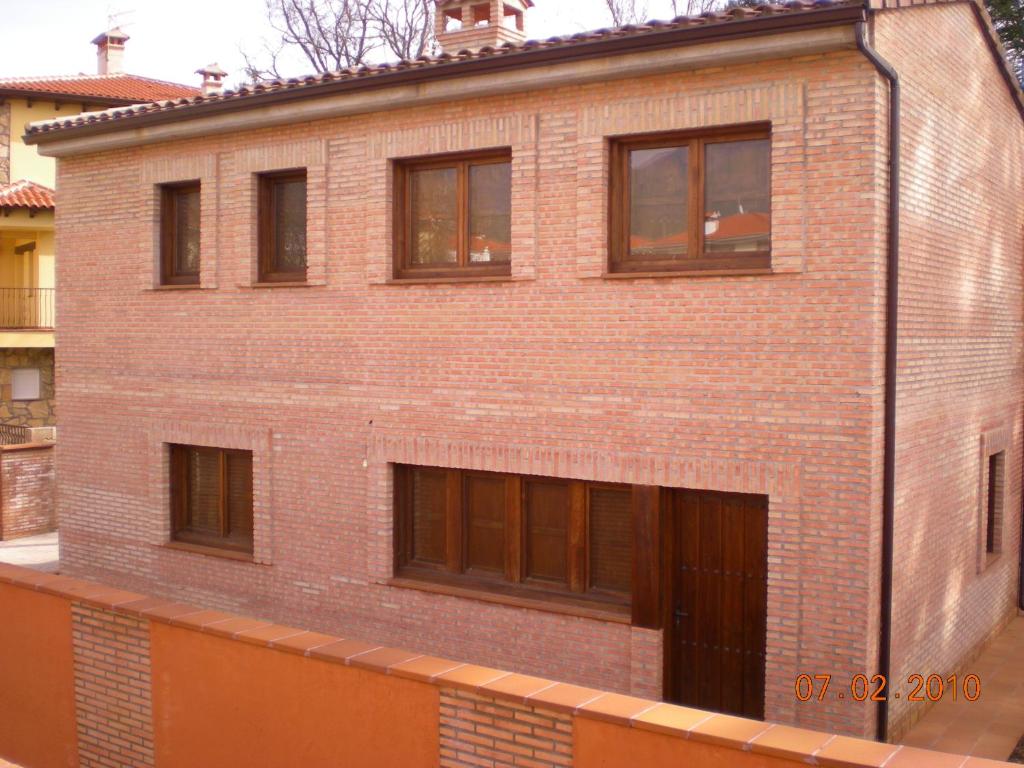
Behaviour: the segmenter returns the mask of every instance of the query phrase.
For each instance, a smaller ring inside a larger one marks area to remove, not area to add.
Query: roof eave
[[[66,103],[75,103],[108,107],[129,106],[134,104],[145,103],[145,100],[122,99],[107,97],[78,94],[0,87],[0,100],[15,98],[39,101],[44,101]]]
[[[430,65],[311,85],[302,85],[229,99],[187,105],[180,108],[141,114],[125,118],[108,118],[98,122],[46,131],[32,131],[23,138],[26,143],[40,145],[122,131],[131,131],[161,124],[194,120],[234,112],[241,112],[293,101],[314,99],[356,91],[367,91],[563,63],[569,63],[630,53],[641,53],[701,44],[854,24],[865,19],[865,8],[858,4],[734,20],[719,23],[581,42],[563,46],[529,48],[509,53]]]

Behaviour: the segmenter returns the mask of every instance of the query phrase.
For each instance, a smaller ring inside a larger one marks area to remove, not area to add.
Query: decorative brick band
[[[572,765],[572,724],[570,715],[506,700],[499,700],[449,688],[442,688],[440,695],[440,765],[444,768],[468,768],[484,765],[546,767],[567,767]]]
[[[80,767],[87,768],[119,765],[154,766],[153,731],[151,699],[150,632],[148,620],[92,606],[76,601],[72,603],[72,630],[74,658],[76,712]]]

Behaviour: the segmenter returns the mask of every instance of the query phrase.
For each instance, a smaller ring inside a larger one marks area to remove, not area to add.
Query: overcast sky
[[[0,49],[0,77],[96,72],[95,48],[89,42],[107,28],[109,16],[131,36],[126,46],[126,71],[165,80],[199,85],[195,69],[215,61],[229,72],[228,84],[234,86],[243,79],[243,63],[240,48],[259,51],[261,38],[272,34],[266,20],[264,0],[56,0],[0,0],[3,7],[4,42]],[[606,26],[611,22],[603,0],[537,0],[526,21],[530,37],[547,37]],[[649,17],[664,18],[670,17],[668,0],[651,0]],[[300,57],[287,62],[287,75],[307,74],[310,68]]]

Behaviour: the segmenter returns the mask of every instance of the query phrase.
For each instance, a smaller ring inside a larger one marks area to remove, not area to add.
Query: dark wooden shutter
[[[628,598],[631,591],[634,531],[632,511],[632,493],[629,487],[612,487],[595,485],[589,488],[589,589],[616,594]]]
[[[490,474],[464,473],[464,497],[463,502],[466,524],[466,569],[485,574],[505,574],[505,510],[506,490],[504,476]]]
[[[662,578],[661,563],[662,538],[661,489],[654,486],[633,486],[632,499],[634,552],[632,590],[632,621],[635,626],[658,628],[662,623],[661,582]]]
[[[220,453],[217,449],[201,448],[190,448],[189,453],[189,468],[188,531],[200,537],[219,538],[222,532],[221,513],[221,480]]]
[[[170,452],[170,484],[172,527],[172,532],[176,534],[184,530],[188,523],[188,513],[187,509],[188,495],[188,450],[185,446],[172,445]]]
[[[570,501],[569,484],[565,482],[530,479],[525,484],[525,571],[527,579],[568,584],[567,566]]]
[[[415,562],[442,565],[445,559],[445,524],[447,485],[447,471],[411,467],[411,528],[411,560]]]
[[[253,497],[252,454],[248,451],[225,451],[226,478],[225,511],[227,526],[227,537],[231,545],[251,551],[253,539]]]

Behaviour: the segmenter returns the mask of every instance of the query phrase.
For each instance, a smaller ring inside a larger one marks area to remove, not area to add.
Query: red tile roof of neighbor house
[[[119,73],[106,75],[84,75],[0,78],[0,95],[12,95],[70,97],[76,100],[107,103],[130,104],[176,99],[187,99],[199,95],[200,90],[194,87],[128,74]]]
[[[302,77],[266,81],[220,93],[162,100],[29,124],[26,133],[29,143],[39,143],[47,134],[73,129],[94,132],[119,130],[121,121],[130,120],[135,124],[165,122],[252,107],[287,98],[310,98],[348,88],[384,87],[390,83],[473,74],[508,67],[544,64],[591,55],[611,55],[723,37],[774,32],[801,25],[824,25],[861,20],[878,5],[886,5],[892,0],[789,0],[780,4],[767,3],[657,21],[517,43],[509,42],[476,50],[463,50],[375,65],[370,64]],[[1024,118],[1024,93],[1011,70],[1005,52],[981,0],[969,0],[984,25]],[[904,7],[896,0],[894,8]]]
[[[25,208],[33,210],[46,209],[51,209],[55,208],[54,197],[54,190],[32,181],[26,180],[21,180],[7,185],[0,185],[0,209],[11,208]]]

